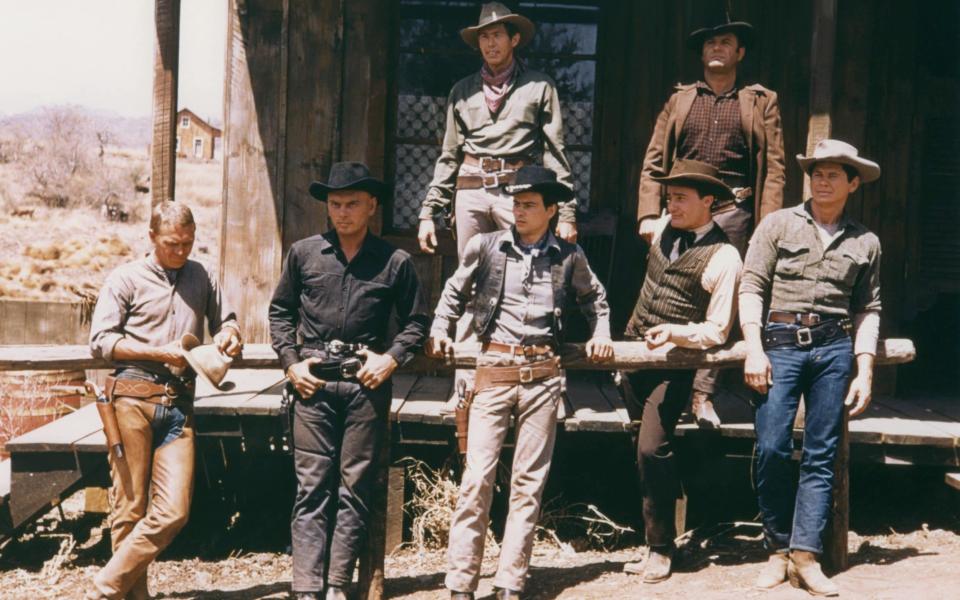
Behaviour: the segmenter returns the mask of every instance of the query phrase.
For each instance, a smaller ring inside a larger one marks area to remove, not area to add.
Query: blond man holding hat
[[[121,457],[109,454],[112,481],[110,526],[113,556],[104,568],[97,573],[87,599],[148,599],[147,568],[156,556],[169,545],[188,519],[192,493],[195,457],[193,403],[196,373],[189,367],[193,362],[219,385],[228,362],[225,357],[215,369],[208,351],[198,348],[205,322],[214,342],[214,353],[229,356],[239,355],[242,344],[235,312],[222,294],[216,278],[201,264],[190,259],[196,228],[191,210],[180,202],[162,202],[152,212],[149,235],[155,249],[146,257],[120,266],[109,275],[101,291],[92,318],[90,344],[93,355],[112,361],[117,369],[107,380],[105,394],[113,405],[125,455]],[[200,361],[187,354],[195,351]]]
[[[811,198],[796,207],[777,211],[760,223],[748,248],[739,296],[741,323],[748,350],[744,370],[746,383],[762,395],[756,409],[757,454],[756,483],[766,543],[772,555],[755,584],[769,590],[789,578],[791,583],[816,595],[836,596],[839,590],[822,572],[817,559],[823,549],[821,539],[831,507],[835,457],[845,409],[853,416],[863,412],[871,400],[872,376],[880,320],[880,243],[878,237],[844,211],[850,196],[863,184],[879,178],[880,166],[859,156],[856,148],[842,141],[826,139],[817,144],[812,155],[796,157],[801,167],[811,178]],[[805,404],[804,445],[799,481],[794,478],[792,429],[801,395]]]

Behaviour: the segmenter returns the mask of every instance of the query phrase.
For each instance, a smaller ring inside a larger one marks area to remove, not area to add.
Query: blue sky
[[[0,108],[0,114],[14,114],[45,105],[74,104],[96,109],[113,111],[129,117],[150,116],[152,108],[153,20],[154,0],[0,0]],[[181,0],[179,105],[190,108],[203,118],[222,119],[227,0]]]

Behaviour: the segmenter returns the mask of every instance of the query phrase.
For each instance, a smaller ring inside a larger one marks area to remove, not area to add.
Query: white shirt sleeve
[[[742,263],[739,253],[732,245],[725,244],[713,255],[702,276],[701,282],[703,289],[711,293],[704,322],[700,323],[676,324],[670,326],[675,338],[676,345],[687,348],[704,349],[723,344],[728,337],[736,312],[736,302]]]
[[[854,340],[854,355],[869,354],[876,355],[879,336],[880,316],[879,311],[867,311],[854,314],[854,327],[855,331]]]

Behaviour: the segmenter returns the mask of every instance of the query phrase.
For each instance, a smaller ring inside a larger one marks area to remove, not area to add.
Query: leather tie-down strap
[[[475,385],[475,393],[488,388],[499,386],[510,386],[535,382],[560,375],[559,356],[550,359],[513,366],[481,366],[476,368]]]
[[[163,384],[131,379],[118,379],[111,376],[106,378],[106,393],[110,396],[111,400],[116,397],[128,397],[168,407],[179,401],[189,401],[193,394],[193,386],[170,382]]]

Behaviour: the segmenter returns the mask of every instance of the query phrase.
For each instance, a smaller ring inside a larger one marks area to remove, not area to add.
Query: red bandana
[[[519,61],[515,57],[510,66],[498,74],[494,74],[484,62],[480,72],[483,83],[483,90],[486,104],[492,114],[496,114],[501,107],[507,95],[512,88],[515,79],[514,75],[518,72],[517,66]]]

